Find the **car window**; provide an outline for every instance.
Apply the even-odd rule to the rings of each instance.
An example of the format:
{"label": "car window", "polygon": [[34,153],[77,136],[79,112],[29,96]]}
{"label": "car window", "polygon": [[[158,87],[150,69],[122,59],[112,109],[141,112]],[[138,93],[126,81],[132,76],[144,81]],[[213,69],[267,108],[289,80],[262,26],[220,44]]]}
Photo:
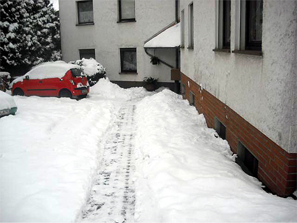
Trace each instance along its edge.
{"label": "car window", "polygon": [[79,69],[71,69],[72,75],[73,77],[77,77],[82,76],[82,71]]}

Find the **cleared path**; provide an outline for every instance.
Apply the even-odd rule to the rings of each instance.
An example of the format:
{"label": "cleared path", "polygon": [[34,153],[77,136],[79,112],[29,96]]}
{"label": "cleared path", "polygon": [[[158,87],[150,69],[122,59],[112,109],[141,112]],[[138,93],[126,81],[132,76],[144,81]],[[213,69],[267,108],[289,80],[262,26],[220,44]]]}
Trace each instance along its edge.
{"label": "cleared path", "polygon": [[121,107],[116,119],[106,136],[106,140],[103,144],[104,149],[103,162],[96,176],[87,204],[80,217],[79,221],[86,222],[94,221],[99,222],[134,222],[135,198],[135,194],[133,178],[135,170],[134,159],[134,121],[135,105],[132,103],[128,103]]}

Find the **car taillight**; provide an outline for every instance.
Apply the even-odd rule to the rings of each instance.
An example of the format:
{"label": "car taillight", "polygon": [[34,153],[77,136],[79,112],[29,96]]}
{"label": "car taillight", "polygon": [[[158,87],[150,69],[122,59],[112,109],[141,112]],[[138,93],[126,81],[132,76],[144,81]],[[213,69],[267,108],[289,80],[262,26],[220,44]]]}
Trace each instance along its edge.
{"label": "car taillight", "polygon": [[82,82],[85,86],[87,83],[87,78],[85,77],[82,78]]}

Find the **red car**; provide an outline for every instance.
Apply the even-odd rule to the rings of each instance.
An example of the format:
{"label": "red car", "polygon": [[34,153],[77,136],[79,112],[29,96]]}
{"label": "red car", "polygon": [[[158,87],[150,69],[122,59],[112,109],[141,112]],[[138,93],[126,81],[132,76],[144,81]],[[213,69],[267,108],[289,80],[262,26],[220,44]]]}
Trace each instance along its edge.
{"label": "red car", "polygon": [[48,96],[63,97],[76,98],[83,97],[87,95],[89,91],[89,85],[86,76],[82,75],[82,73],[79,66],[71,64],[54,62],[52,63],[45,63],[35,67],[23,76],[18,78],[12,82],[12,95],[24,95],[28,96],[32,95],[41,96]]}

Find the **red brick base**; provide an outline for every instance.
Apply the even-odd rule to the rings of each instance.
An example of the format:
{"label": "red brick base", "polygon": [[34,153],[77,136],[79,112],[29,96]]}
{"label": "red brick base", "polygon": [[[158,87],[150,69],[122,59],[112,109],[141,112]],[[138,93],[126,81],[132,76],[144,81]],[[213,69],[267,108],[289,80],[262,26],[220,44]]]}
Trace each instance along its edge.
{"label": "red brick base", "polygon": [[185,95],[184,97],[190,100],[190,90],[195,96],[195,106],[199,113],[203,113],[205,117],[208,127],[214,128],[216,116],[226,127],[226,138],[233,152],[237,154],[238,143],[241,142],[248,148],[258,161],[258,178],[273,192],[280,196],[287,196],[291,194],[296,190],[297,168],[297,153],[288,153],[280,147],[229,107],[207,91],[203,89],[201,89],[199,85],[184,74],[183,73],[181,79],[185,89]]}

